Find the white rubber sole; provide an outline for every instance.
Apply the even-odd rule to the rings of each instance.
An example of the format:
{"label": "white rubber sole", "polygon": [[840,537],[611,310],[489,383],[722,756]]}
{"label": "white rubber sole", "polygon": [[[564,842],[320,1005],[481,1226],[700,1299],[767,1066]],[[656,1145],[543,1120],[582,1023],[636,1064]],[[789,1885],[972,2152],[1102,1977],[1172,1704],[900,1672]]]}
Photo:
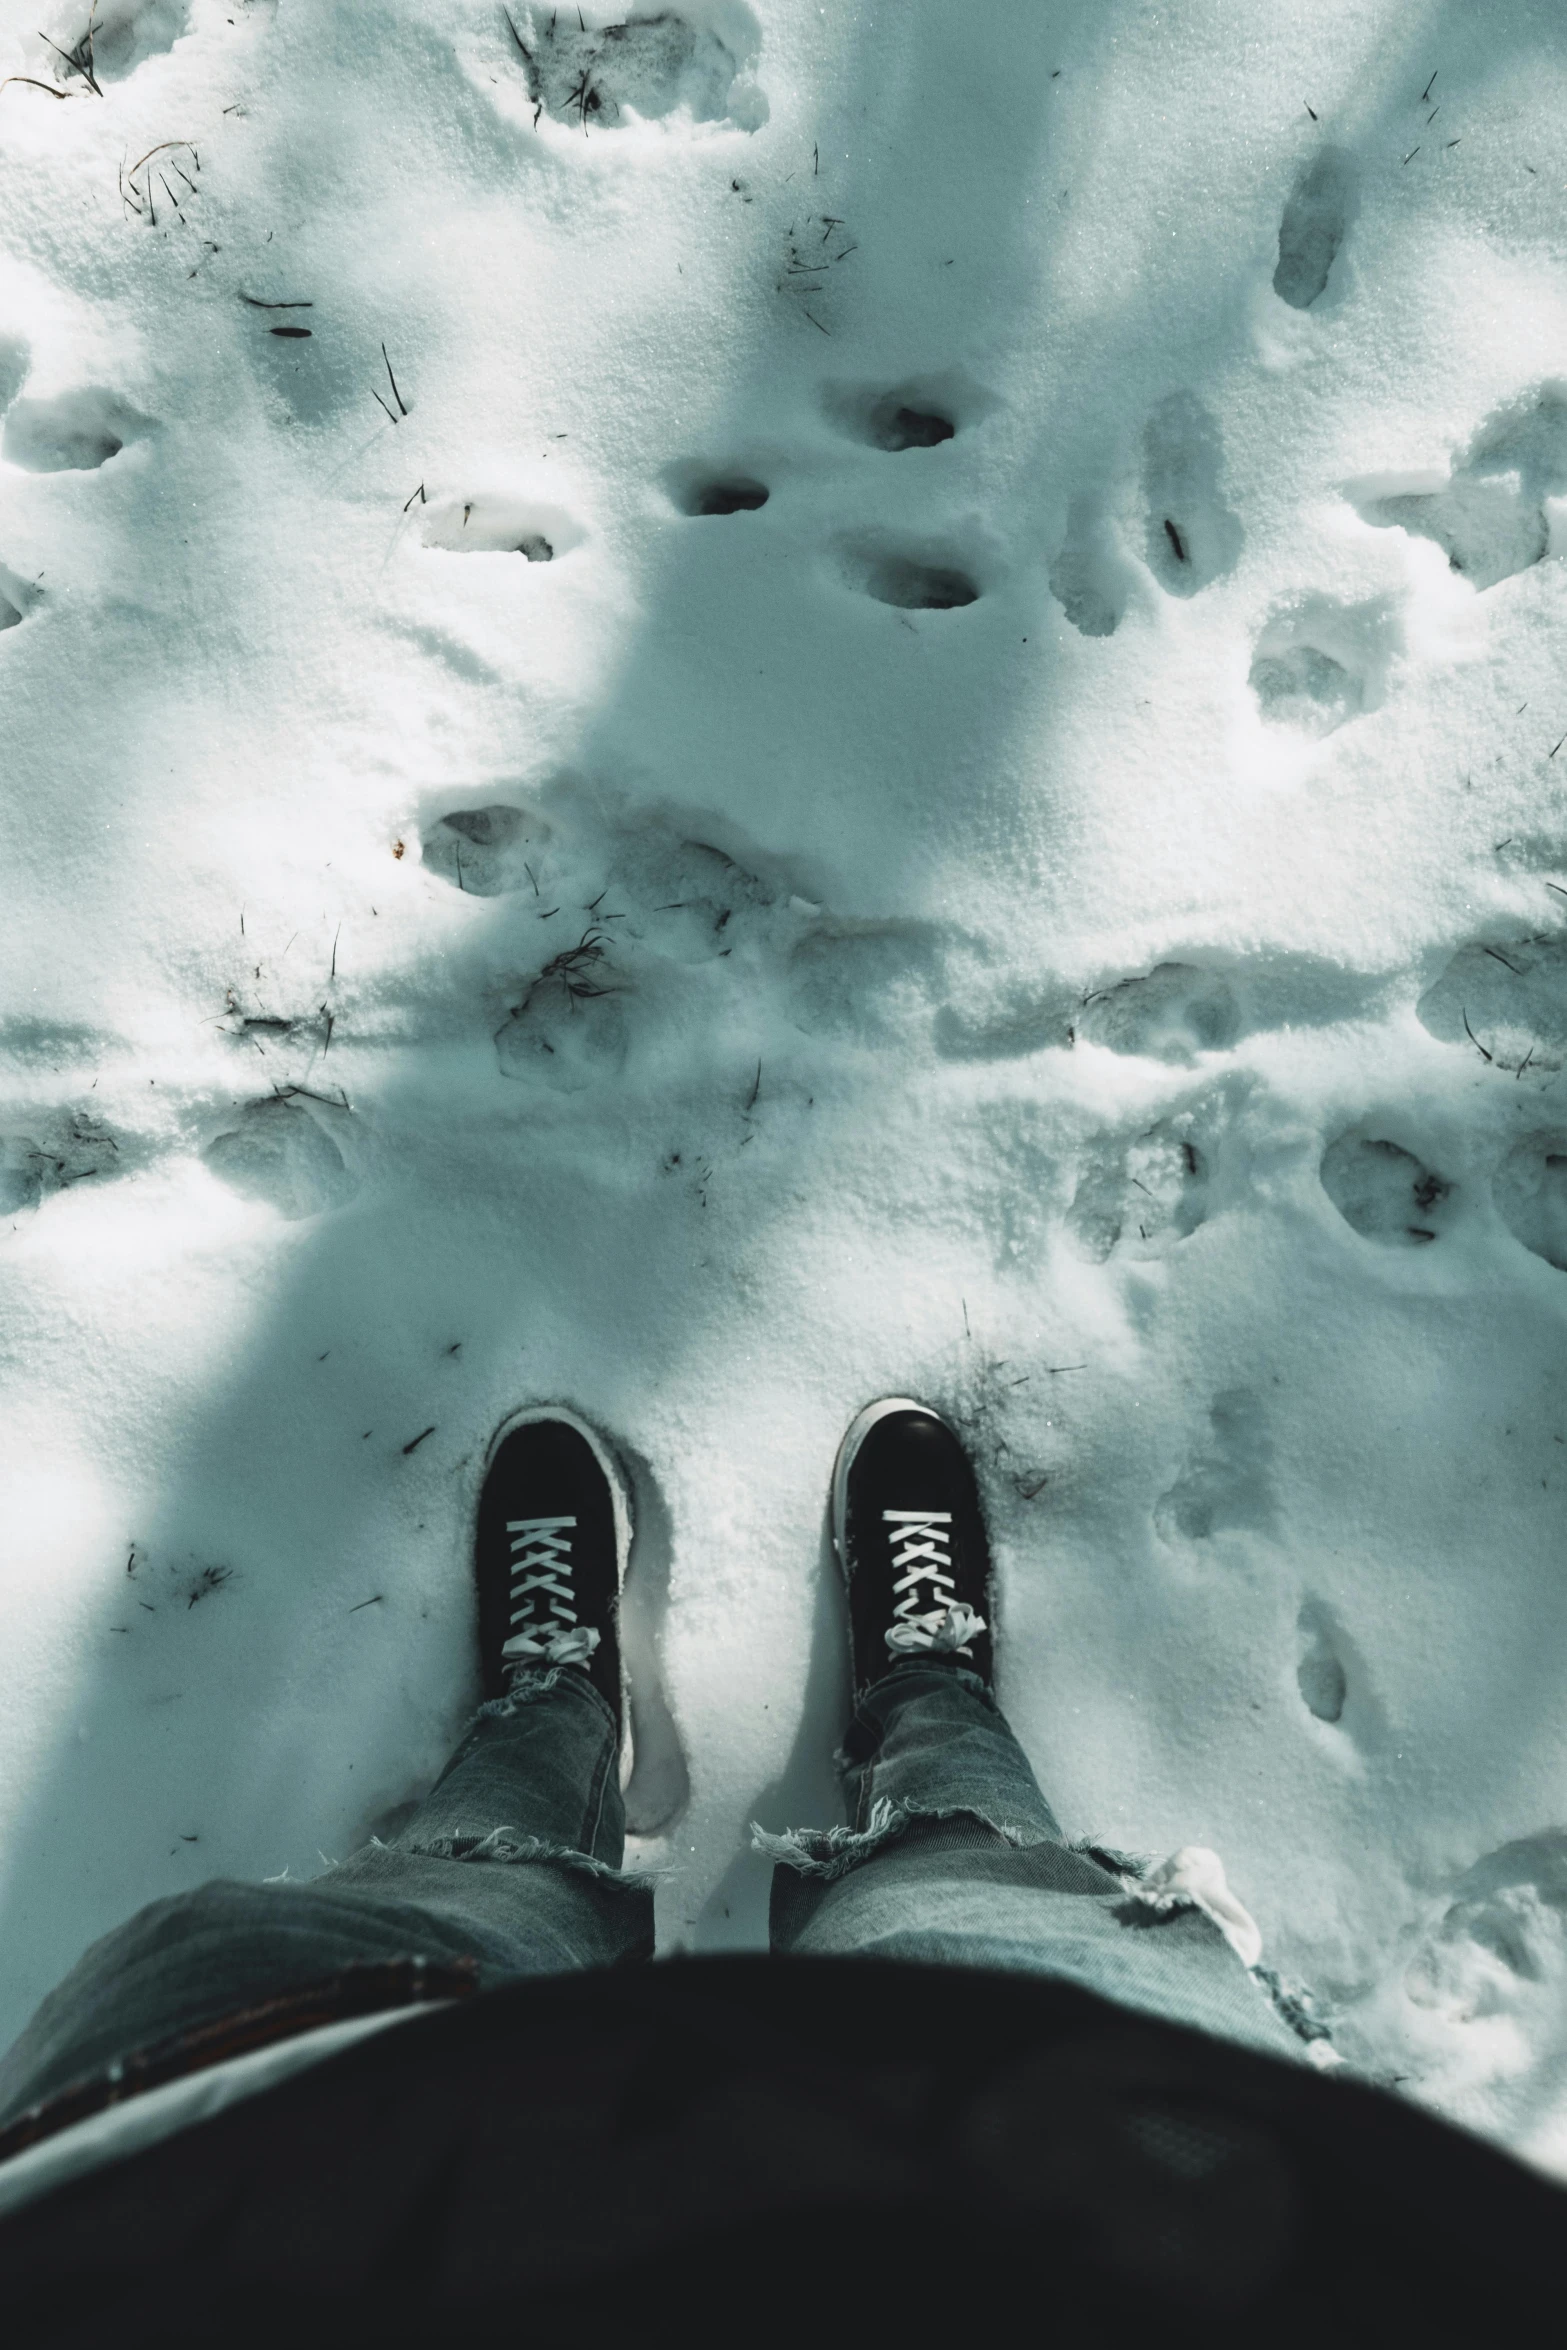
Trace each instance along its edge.
{"label": "white rubber sole", "polygon": [[[520,1408],[507,1416],[494,1432],[486,1451],[484,1468],[487,1473],[504,1438],[521,1427],[551,1421],[567,1425],[585,1441],[605,1477],[610,1492],[615,1539],[617,1606],[624,1589],[634,1528],[629,1485],[618,1459],[597,1430],[579,1414],[560,1404],[540,1404]],[[619,1661],[622,1734],[619,1762],[619,1785],[624,1792],[634,1768],[630,1697],[624,1645],[617,1623],[617,1649]]]}
{"label": "white rubber sole", "polygon": [[831,1489],[831,1525],[833,1546],[841,1570],[848,1580],[844,1544],[846,1527],[848,1479],[857,1455],[870,1431],[883,1419],[895,1413],[912,1412],[939,1422],[941,1415],[918,1400],[906,1397],[892,1397],[879,1400],[863,1408],[851,1423],[840,1444],[834,1466]]}

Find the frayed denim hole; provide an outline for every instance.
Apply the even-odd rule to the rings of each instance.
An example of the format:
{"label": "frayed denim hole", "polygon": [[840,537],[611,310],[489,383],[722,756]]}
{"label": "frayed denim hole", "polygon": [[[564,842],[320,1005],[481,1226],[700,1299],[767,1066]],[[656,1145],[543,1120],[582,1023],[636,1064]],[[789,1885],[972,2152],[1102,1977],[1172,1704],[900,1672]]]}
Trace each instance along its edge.
{"label": "frayed denim hole", "polygon": [[1056,1841],[1019,1825],[995,1820],[972,1805],[943,1806],[901,1802],[882,1797],[874,1805],[864,1830],[838,1826],[822,1830],[804,1829],[771,1833],[752,1823],[752,1849],[803,1876],[831,1882],[849,1873],[920,1823],[970,1819],[1015,1850]]}
{"label": "frayed denim hole", "polygon": [[592,1877],[623,1890],[651,1889],[657,1872],[625,1872],[573,1848],[502,1826],[483,1835],[456,1833],[440,1835],[399,1849],[417,1856],[453,1861],[508,1865],[558,1865]]}

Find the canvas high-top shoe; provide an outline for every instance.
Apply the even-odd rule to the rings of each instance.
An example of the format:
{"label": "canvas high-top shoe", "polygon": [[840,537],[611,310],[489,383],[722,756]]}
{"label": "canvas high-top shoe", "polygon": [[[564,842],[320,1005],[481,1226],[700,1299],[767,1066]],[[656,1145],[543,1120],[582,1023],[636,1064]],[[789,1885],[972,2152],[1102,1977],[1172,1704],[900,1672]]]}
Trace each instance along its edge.
{"label": "canvas high-top shoe", "polygon": [[502,1697],[517,1670],[570,1664],[583,1669],[614,1712],[624,1746],[626,1713],[617,1612],[633,1531],[627,1484],[606,1443],[580,1417],[560,1405],[539,1405],[511,1415],[492,1440],[479,1506],[475,1552],[482,1678],[485,1698]]}
{"label": "canvas high-top shoe", "polygon": [[932,1409],[909,1398],[888,1398],[869,1405],[854,1419],[839,1448],[832,1487],[832,1536],[847,1588],[855,1695],[905,1657],[954,1656],[990,1684],[993,1673],[989,1548],[973,1470],[958,1436]]}

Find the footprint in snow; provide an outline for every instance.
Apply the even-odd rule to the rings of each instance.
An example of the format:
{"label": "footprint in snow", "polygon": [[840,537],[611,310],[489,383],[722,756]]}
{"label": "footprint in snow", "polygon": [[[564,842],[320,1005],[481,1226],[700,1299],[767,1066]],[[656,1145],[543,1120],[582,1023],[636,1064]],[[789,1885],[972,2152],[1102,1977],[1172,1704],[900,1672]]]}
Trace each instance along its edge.
{"label": "footprint in snow", "polygon": [[1434,1244],[1450,1220],[1454,1186],[1423,1164],[1413,1153],[1386,1139],[1349,1131],[1329,1143],[1320,1165],[1322,1186],[1345,1221],[1362,1236],[1388,1246],[1418,1246]]}
{"label": "footprint in snow", "polygon": [[1335,1726],[1342,1722],[1349,1686],[1336,1629],[1326,1609],[1310,1599],[1301,1608],[1297,1624],[1298,1659],[1295,1673],[1302,1702],[1316,1719]]}
{"label": "footprint in snow", "polygon": [[52,23],[47,21],[45,56],[58,82],[83,89],[90,79],[97,83],[123,80],[148,58],[169,51],[189,27],[189,0],[96,0],[90,11],[75,3],[55,7]]}
{"label": "footprint in snow", "polygon": [[1024,1057],[1048,1049],[1064,1049],[1072,1044],[1077,1000],[1059,987],[1042,990],[1027,983],[981,991],[971,986],[954,992],[937,1012],[933,1031],[936,1048],[943,1057],[958,1060],[1004,1060]]}
{"label": "footprint in snow", "polygon": [[0,1217],[12,1218],[32,1212],[48,1196],[87,1181],[109,1179],[130,1171],[143,1155],[127,1137],[118,1137],[87,1111],[48,1114],[35,1125],[33,1134],[0,1134]]}
{"label": "footprint in snow", "polygon": [[1480,1054],[1493,1068],[1519,1077],[1525,1070],[1549,1075],[1567,1063],[1567,939],[1548,935],[1496,944],[1477,941],[1463,947],[1417,1003],[1417,1016],[1431,1035]]}
{"label": "footprint in snow", "polygon": [[48,399],[17,399],[8,409],[0,451],[7,462],[36,473],[99,469],[130,444],[159,430],[158,423],[112,392],[94,387],[86,387]]}
{"label": "footprint in snow", "polygon": [[461,893],[488,898],[531,888],[537,893],[542,850],[551,837],[552,827],[537,813],[516,805],[497,803],[474,809],[452,811],[425,825],[421,831],[422,865],[453,885]]}
{"label": "footprint in snow", "polygon": [[1125,614],[1131,586],[1131,570],[1115,546],[1101,498],[1085,494],[1074,497],[1069,508],[1065,539],[1047,574],[1050,591],[1074,627],[1087,637],[1111,636]]}
{"label": "footprint in snow", "polygon": [[[715,33],[669,10],[589,29],[578,11],[528,5],[515,13],[510,37],[525,73],[530,98],[539,111],[581,130],[621,128],[636,120],[661,120],[684,109],[695,122],[721,122],[752,132],[767,120],[768,108],[760,92],[742,78],[742,58]],[[724,28],[732,36],[749,12],[734,10]]]}
{"label": "footprint in snow", "polygon": [[692,811],[607,804],[599,791],[579,778],[564,775],[542,789],[548,815],[530,800],[447,811],[426,820],[421,831],[422,863],[452,888],[479,897],[519,894],[535,912],[555,915],[575,906],[606,949],[612,937],[623,961],[642,948],[664,963],[691,964],[725,956],[758,917],[776,905],[786,883],[768,880],[714,843],[691,836],[684,827],[701,819]]}
{"label": "footprint in snow", "polygon": [[947,549],[894,544],[866,538],[843,545],[840,567],[848,586],[879,602],[902,610],[948,611],[975,603],[983,591],[972,571]]}
{"label": "footprint in snow", "polygon": [[932,926],[913,921],[857,922],[827,921],[800,938],[789,959],[791,1018],[807,1034],[832,1036],[872,1049],[906,1037],[929,1022],[933,1006],[943,992],[945,959],[941,935]]}
{"label": "footprint in snow", "polygon": [[720,469],[694,464],[671,469],[668,478],[671,496],[680,513],[693,518],[715,518],[756,511],[769,502],[769,487],[741,468]]}
{"label": "footprint in snow", "polygon": [[349,1112],[292,1094],[270,1096],[244,1105],[236,1125],[218,1134],[201,1154],[210,1171],[243,1197],[263,1200],[287,1220],[299,1220],[343,1206],[359,1189],[359,1178],[339,1146],[352,1130]]}
{"label": "footprint in snow", "polygon": [[1195,396],[1185,391],[1169,395],[1150,415],[1143,436],[1142,490],[1146,512],[1147,561],[1155,577],[1170,594],[1189,598],[1233,569],[1245,542],[1241,524],[1221,497],[1222,447],[1218,423]]}
{"label": "footprint in snow", "polygon": [[1208,1217],[1211,1174],[1210,1159],[1195,1137],[1196,1118],[1188,1112],[1158,1124],[1128,1143],[1106,1141],[1088,1154],[1066,1216],[1067,1235],[1077,1254],[1090,1263],[1103,1263],[1116,1253],[1141,1259],[1163,1255],[1197,1230]]}
{"label": "footprint in snow", "polygon": [[1567,1270],[1567,1134],[1547,1133],[1527,1137],[1511,1150],[1493,1177],[1493,1198],[1506,1225],[1523,1246],[1558,1269]]}
{"label": "footprint in snow", "polygon": [[1278,240],[1278,261],[1272,280],[1275,293],[1290,306],[1302,310],[1312,307],[1326,291],[1333,268],[1358,208],[1358,166],[1348,151],[1330,146],[1321,150],[1299,174],[1283,209]]}
{"label": "footprint in snow", "polygon": [[1279,608],[1269,620],[1258,638],[1248,679],[1265,721],[1321,737],[1381,703],[1388,665],[1397,648],[1397,630],[1391,606],[1381,599],[1350,607],[1321,596],[1307,596]]}
{"label": "footprint in snow", "polygon": [[1234,991],[1223,976],[1178,963],[1162,964],[1146,975],[1130,978],[1090,996],[1081,1006],[1075,1026],[1078,1038],[1120,1053],[1189,1064],[1199,1052],[1226,1050],[1236,1042],[1242,1025]]}
{"label": "footprint in snow", "polygon": [[581,544],[587,534],[564,510],[507,495],[479,493],[430,506],[424,519],[421,542],[428,548],[474,555],[494,554],[519,555],[531,564],[549,562]]}
{"label": "footprint in snow", "polygon": [[692,964],[726,955],[748,927],[745,917],[760,914],[776,902],[778,891],[763,878],[714,845],[686,837],[659,823],[625,826],[610,865],[611,898],[617,904],[630,900],[630,909],[621,932],[670,962]]}
{"label": "footprint in snow", "polygon": [[575,945],[562,950],[530,981],[494,1037],[499,1069],[507,1079],[538,1083],[560,1093],[579,1093],[619,1071],[627,1052],[626,983],[610,961],[604,932],[591,925]]}
{"label": "footprint in snow", "polygon": [[1351,484],[1348,493],[1365,521],[1382,528],[1397,527],[1434,541],[1447,555],[1450,568],[1483,591],[1541,561],[1550,549],[1545,500],[1567,490],[1567,393],[1555,386],[1505,411],[1482,428],[1444,486],[1420,475],[1404,487],[1388,481]]}
{"label": "footprint in snow", "polygon": [[1229,1531],[1266,1531],[1273,1525],[1276,1514],[1270,1475],[1272,1446],[1258,1398],[1248,1390],[1238,1389],[1217,1395],[1209,1410],[1209,1435],[1175,1483],[1159,1499],[1152,1514],[1155,1530],[1170,1547],[1207,1544]]}
{"label": "footprint in snow", "polygon": [[887,454],[934,448],[957,437],[958,427],[957,408],[960,402],[932,388],[912,383],[890,390],[859,386],[830,387],[822,394],[825,411],[847,436]]}

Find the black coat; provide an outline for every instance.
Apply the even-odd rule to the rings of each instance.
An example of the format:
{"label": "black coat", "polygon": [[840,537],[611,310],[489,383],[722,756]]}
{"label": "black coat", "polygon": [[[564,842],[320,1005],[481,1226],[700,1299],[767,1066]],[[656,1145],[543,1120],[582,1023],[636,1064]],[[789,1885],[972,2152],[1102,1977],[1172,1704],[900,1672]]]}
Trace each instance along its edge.
{"label": "black coat", "polygon": [[1559,2322],[1567,2195],[1503,2155],[1385,2094],[1145,2020],[1059,1981],[877,1963],[725,1957],[518,1983],[378,2035],[144,2151],[69,2183],[0,2224],[0,2321],[9,2350],[142,2350],[142,2345],[344,2346],[654,2343],[943,2344],[1252,2343],[1263,2346],[1502,2344]]}

